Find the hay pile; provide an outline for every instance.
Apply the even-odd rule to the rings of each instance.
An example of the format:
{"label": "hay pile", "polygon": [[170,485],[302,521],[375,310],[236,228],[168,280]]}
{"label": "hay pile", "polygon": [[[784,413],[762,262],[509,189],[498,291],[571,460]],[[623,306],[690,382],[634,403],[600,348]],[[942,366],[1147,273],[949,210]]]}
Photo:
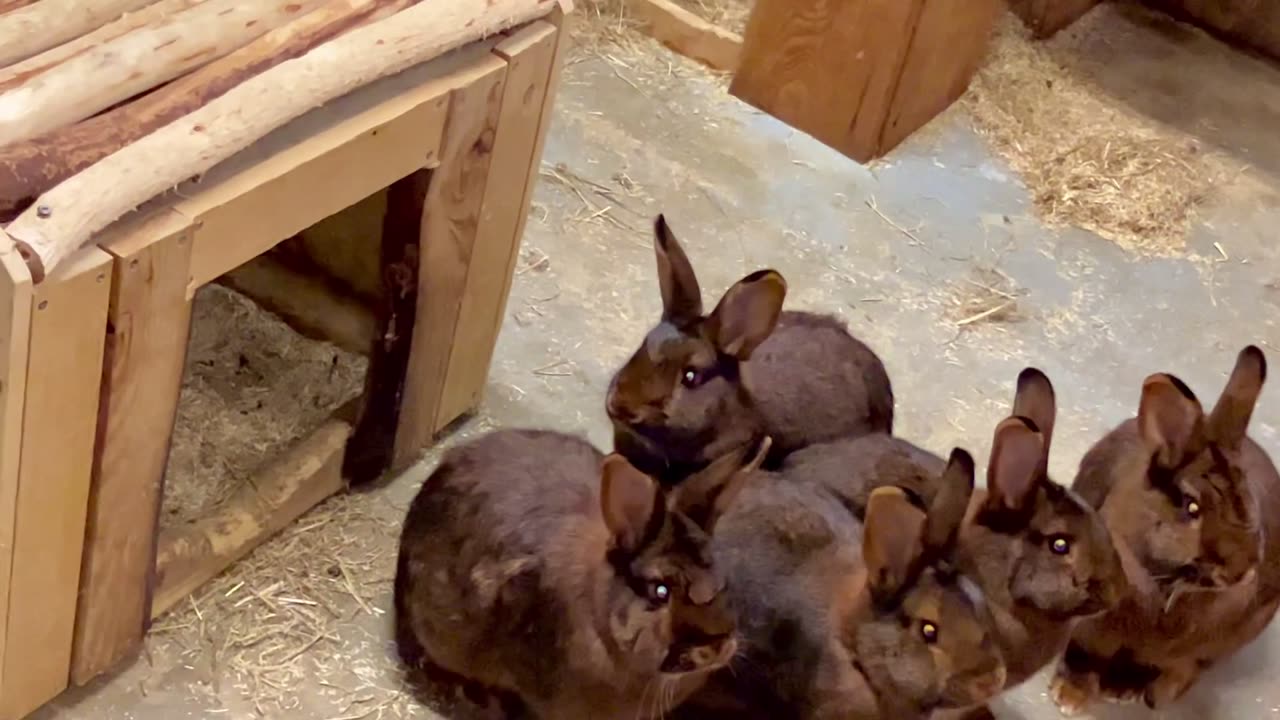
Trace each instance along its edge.
{"label": "hay pile", "polygon": [[1000,25],[986,65],[978,74],[963,102],[977,129],[1024,180],[1044,221],[1051,226],[1075,226],[1088,229],[1128,249],[1154,255],[1173,255],[1184,247],[1184,238],[1197,209],[1211,189],[1229,173],[1225,159],[1203,150],[1196,139],[1137,113],[1104,92],[1090,79],[1106,69],[1095,66],[1083,48],[1085,39],[1116,31],[1111,9],[1104,6],[1048,42],[1035,42],[1014,15],[1008,13]]}
{"label": "hay pile", "polygon": [[320,425],[335,409],[362,393],[367,360],[326,344],[308,340],[245,297],[223,287],[212,285],[202,288],[196,295],[184,380],[166,474],[166,485],[161,523],[165,527],[203,517],[249,478],[258,465]]}

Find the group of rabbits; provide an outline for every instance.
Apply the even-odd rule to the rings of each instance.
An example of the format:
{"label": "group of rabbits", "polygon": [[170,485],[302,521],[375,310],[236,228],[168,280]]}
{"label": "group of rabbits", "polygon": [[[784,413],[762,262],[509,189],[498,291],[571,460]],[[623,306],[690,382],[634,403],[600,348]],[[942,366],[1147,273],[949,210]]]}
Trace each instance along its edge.
{"label": "group of rabbits", "polygon": [[1181,698],[1205,669],[1249,642],[1272,620],[1280,600],[1280,475],[1246,430],[1267,373],[1264,355],[1253,345],[1242,350],[1221,396],[1207,415],[1191,389],[1171,374],[1152,374],[1143,384],[1136,413],[1089,449],[1070,489],[1049,479],[1047,467],[1056,414],[1055,391],[1046,375],[1031,367],[1019,374],[1009,415],[995,427],[985,490],[974,490],[975,460],[958,447],[945,459],[893,435],[894,396],[882,361],[832,316],[783,310],[786,282],[775,270],[757,270],[733,285],[708,315],[692,265],[661,216],[654,235],[663,316],[610,383],[605,405],[614,427],[615,452],[606,456],[582,438],[546,431],[500,430],[449,451],[413,501],[403,529],[395,587],[398,647],[405,662],[455,684],[497,717],[629,720],[664,717],[888,720],[992,718],[986,702],[1056,661],[1051,696],[1070,715],[1096,700],[1140,701],[1157,710]]}

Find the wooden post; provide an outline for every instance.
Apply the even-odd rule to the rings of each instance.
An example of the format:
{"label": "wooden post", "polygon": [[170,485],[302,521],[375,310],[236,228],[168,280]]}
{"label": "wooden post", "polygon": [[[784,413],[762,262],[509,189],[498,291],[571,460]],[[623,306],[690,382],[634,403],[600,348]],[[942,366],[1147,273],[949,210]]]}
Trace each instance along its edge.
{"label": "wooden post", "polygon": [[1010,9],[1021,18],[1032,31],[1034,37],[1041,39],[1050,37],[1074,22],[1098,4],[1102,0],[1010,0]]}
{"label": "wooden post", "polygon": [[399,470],[414,462],[441,427],[455,418],[441,416],[443,392],[469,268],[478,231],[503,93],[507,64],[494,54],[477,64],[484,74],[452,94],[438,168],[432,173],[421,221],[421,244],[416,315],[392,467]]}
{"label": "wooden post", "polygon": [[71,675],[72,682],[82,684],[130,656],[139,647],[150,617],[150,588],[165,469],[175,420],[186,354],[192,306],[186,295],[192,233],[189,220],[170,210],[142,221],[112,229],[103,247],[117,258],[110,308],[105,369],[102,376],[100,419],[92,469],[92,483]]}
{"label": "wooden post", "polygon": [[747,27],[739,70],[729,89],[734,95],[862,163],[881,156],[947,106],[963,92],[984,54],[1002,1],[998,0],[847,0],[841,3],[824,0],[758,0]]}
{"label": "wooden post", "polygon": [[80,250],[35,290],[32,313],[26,401],[23,422],[13,557],[3,679],[0,689],[0,715],[9,720],[24,717],[64,690],[68,683],[94,443],[112,274],[112,258],[95,247]]}

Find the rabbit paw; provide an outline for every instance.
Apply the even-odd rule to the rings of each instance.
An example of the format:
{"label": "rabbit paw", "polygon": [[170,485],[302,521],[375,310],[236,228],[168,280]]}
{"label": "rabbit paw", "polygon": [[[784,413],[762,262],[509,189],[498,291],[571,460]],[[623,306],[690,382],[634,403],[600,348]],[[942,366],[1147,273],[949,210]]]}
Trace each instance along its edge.
{"label": "rabbit paw", "polygon": [[1198,670],[1189,667],[1165,668],[1158,677],[1149,684],[1142,695],[1142,699],[1151,710],[1159,710],[1180,699],[1194,683],[1198,676]]}
{"label": "rabbit paw", "polygon": [[1049,691],[1053,701],[1063,715],[1069,717],[1080,715],[1097,696],[1097,681],[1096,676],[1076,677],[1069,676],[1060,671],[1051,681]]}

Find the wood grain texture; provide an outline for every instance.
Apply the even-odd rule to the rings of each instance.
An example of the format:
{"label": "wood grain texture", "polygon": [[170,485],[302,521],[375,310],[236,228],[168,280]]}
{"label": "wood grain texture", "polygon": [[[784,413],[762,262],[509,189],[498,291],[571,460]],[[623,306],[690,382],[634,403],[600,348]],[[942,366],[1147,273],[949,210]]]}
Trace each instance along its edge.
{"label": "wood grain texture", "polygon": [[[1101,2],[1101,0],[1009,0],[1009,7],[1031,30],[1034,37],[1041,39],[1050,37],[1071,24]],[[1216,4],[1220,0],[1213,0]]]}
{"label": "wood grain texture", "polygon": [[1226,40],[1280,59],[1280,4],[1272,0],[1147,0],[1150,4],[1168,12],[1176,17],[1195,23]]}
{"label": "wood grain texture", "polygon": [[20,719],[63,691],[68,683],[93,454],[111,282],[112,257],[96,248],[86,248],[75,255],[34,292],[17,504],[3,681],[0,685],[0,716]]}
{"label": "wood grain texture", "polygon": [[701,18],[670,0],[629,0],[626,6],[632,17],[640,21],[642,30],[674,51],[719,71],[732,72],[738,68],[742,47],[742,36],[719,27]]}
{"label": "wood grain texture", "polygon": [[292,446],[278,458],[266,464],[210,515],[182,527],[166,529],[160,537],[156,563],[158,585],[152,609],[153,617],[159,616],[317,504],[344,488],[341,472],[343,451],[351,430],[350,423],[336,416]]}
{"label": "wood grain texture", "polygon": [[330,286],[322,276],[302,273],[266,253],[220,277],[217,282],[253,299],[260,306],[279,317],[300,334],[311,339],[330,342],[349,352],[366,355],[370,352],[376,330],[373,312],[362,303],[343,294],[341,289]]}
{"label": "wood grain texture", "polygon": [[926,0],[757,0],[745,33],[741,63],[730,87],[730,93],[863,163],[876,156],[887,115],[911,41],[912,32]]}
{"label": "wood grain texture", "polygon": [[20,61],[83,35],[112,21],[124,14],[144,7],[155,0],[95,0],[91,3],[80,0],[42,0],[36,3],[14,9],[0,17],[0,68]]}
{"label": "wood grain texture", "polygon": [[418,4],[388,18],[351,31],[299,57],[254,76],[199,109],[129,145],[53,188],[6,228],[37,281],[95,233],[139,205],[228,158],[307,111],[372,82],[407,69],[459,46],[541,17],[552,11],[563,0],[451,0]]}
{"label": "wood grain texture", "polygon": [[37,0],[0,0],[0,14],[6,13],[31,4]]}
{"label": "wood grain texture", "polygon": [[75,123],[228,54],[270,30],[322,5],[326,0],[256,0],[250,4],[240,0],[209,0],[81,53],[0,94],[0,116],[7,119],[0,127],[0,146],[25,140]]}
{"label": "wood grain texture", "polygon": [[25,266],[4,233],[0,229],[0,588],[7,589],[0,593],[0,688],[4,685],[4,656],[7,645],[7,619],[9,614],[13,560],[17,500],[18,496],[22,431],[34,291],[31,279]]}
{"label": "wood grain texture", "polygon": [[438,168],[433,172],[422,218],[422,242],[419,275],[418,304],[392,468],[397,470],[411,464],[450,418],[441,418],[441,402],[473,250],[480,224],[483,201],[501,107],[507,63],[495,55],[487,59],[485,75],[452,93]]}
{"label": "wood grain texture", "polygon": [[996,22],[1005,9],[1004,0],[927,0],[919,15],[876,153],[884,155],[949,107],[964,94],[986,55]]}
{"label": "wood grain texture", "polygon": [[[302,53],[381,12],[395,11],[408,5],[411,0],[332,0],[268,33],[240,48],[136,100],[84,120],[8,146],[0,147],[0,221],[11,219],[41,193],[120,148],[212,100],[248,78]],[[256,20],[249,20],[250,27],[268,27]],[[103,46],[103,52],[112,52],[111,46]]]}
{"label": "wood grain texture", "polygon": [[71,671],[72,683],[83,684],[131,656],[139,647],[149,621],[150,587],[164,477],[184,369],[191,315],[186,287],[191,247],[190,222],[171,210],[115,226],[100,242],[116,259],[111,299],[96,448],[93,460],[91,489]]}
{"label": "wood grain texture", "polygon": [[523,217],[528,213],[528,199],[525,192],[530,175],[537,175],[541,159],[536,155],[542,116],[557,49],[558,29],[550,23],[538,22],[518,31],[494,50],[509,63],[480,215],[468,268],[438,414],[437,428],[477,408],[487,379],[505,304],[513,258],[518,254]]}

